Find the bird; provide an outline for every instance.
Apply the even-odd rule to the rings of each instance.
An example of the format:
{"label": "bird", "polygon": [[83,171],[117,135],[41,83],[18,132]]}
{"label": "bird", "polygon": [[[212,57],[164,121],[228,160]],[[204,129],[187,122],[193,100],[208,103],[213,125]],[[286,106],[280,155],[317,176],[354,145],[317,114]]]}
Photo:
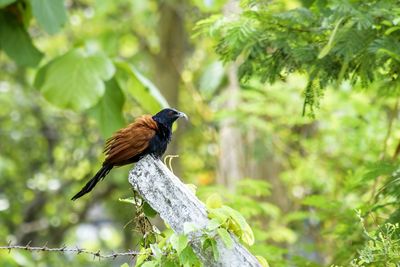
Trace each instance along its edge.
{"label": "bird", "polygon": [[165,108],[153,116],[149,115],[144,115],[137,118],[134,122],[123,128],[117,131],[106,141],[104,149],[105,158],[100,169],[86,184],[80,191],[70,199],[75,200],[90,192],[96,185],[99,181],[104,179],[109,172],[115,167],[121,166],[137,162],[146,155],[152,155],[156,158],[161,158],[165,152],[168,144],[171,140],[172,134],[172,125],[177,119],[182,118],[189,119],[186,114],[173,108]]}

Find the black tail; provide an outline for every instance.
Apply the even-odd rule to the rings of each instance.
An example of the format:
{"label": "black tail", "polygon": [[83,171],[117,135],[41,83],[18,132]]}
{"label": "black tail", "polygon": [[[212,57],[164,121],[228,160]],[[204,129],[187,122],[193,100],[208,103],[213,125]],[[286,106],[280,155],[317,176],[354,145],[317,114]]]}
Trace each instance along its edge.
{"label": "black tail", "polygon": [[73,196],[71,200],[75,200],[90,192],[96,185],[100,180],[104,179],[104,178],[110,171],[113,167],[113,165],[103,165],[101,169],[97,172],[93,178],[87,182],[85,186],[75,195]]}

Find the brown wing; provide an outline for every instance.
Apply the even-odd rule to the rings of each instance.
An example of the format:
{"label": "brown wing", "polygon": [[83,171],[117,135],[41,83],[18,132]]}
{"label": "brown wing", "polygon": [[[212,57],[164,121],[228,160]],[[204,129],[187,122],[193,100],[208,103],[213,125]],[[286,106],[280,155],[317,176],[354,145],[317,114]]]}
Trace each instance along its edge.
{"label": "brown wing", "polygon": [[144,151],[148,146],[149,142],[155,134],[157,129],[157,124],[150,115],[144,115],[144,116],[137,118],[134,122],[130,124],[125,128],[119,130],[110,138],[106,141],[106,145],[104,151],[106,155],[105,163],[111,164],[117,166],[124,165],[130,163],[129,160]]}

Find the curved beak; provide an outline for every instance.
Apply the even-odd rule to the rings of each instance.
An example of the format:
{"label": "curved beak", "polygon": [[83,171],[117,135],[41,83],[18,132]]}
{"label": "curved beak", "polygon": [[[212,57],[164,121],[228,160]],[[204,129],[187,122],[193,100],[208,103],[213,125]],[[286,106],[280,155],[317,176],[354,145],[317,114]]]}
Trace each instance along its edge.
{"label": "curved beak", "polygon": [[178,118],[182,118],[182,117],[186,119],[187,120],[188,120],[188,116],[184,113],[183,112],[179,112],[178,116],[180,117]]}

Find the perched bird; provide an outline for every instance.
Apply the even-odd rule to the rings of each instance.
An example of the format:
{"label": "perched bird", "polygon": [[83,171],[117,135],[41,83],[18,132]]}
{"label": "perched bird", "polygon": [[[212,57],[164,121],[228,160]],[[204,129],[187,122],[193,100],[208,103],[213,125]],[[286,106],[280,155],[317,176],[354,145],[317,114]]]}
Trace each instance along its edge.
{"label": "perched bird", "polygon": [[76,195],[72,197],[72,200],[76,200],[92,190],[99,181],[103,179],[110,171],[113,167],[127,165],[138,161],[146,155],[151,154],[159,159],[164,154],[171,139],[173,123],[179,118],[183,117],[187,119],[186,114],[177,110],[171,108],[167,108],[162,110],[153,116],[149,115],[144,115],[138,118],[132,123],[114,133],[112,137],[107,140],[104,150],[106,157],[101,168],[95,175]]}

